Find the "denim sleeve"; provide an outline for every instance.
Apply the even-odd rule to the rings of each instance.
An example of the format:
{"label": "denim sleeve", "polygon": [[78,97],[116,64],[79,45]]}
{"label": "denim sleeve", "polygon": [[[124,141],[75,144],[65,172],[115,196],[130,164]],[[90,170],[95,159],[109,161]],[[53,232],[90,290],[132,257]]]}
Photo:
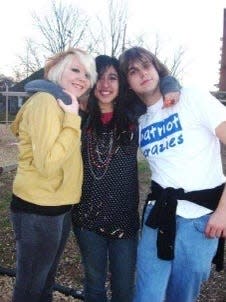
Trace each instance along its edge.
{"label": "denim sleeve", "polygon": [[161,78],[160,79],[160,90],[163,95],[164,95],[170,92],[180,92],[181,88],[181,86],[177,79],[175,77],[168,75]]}

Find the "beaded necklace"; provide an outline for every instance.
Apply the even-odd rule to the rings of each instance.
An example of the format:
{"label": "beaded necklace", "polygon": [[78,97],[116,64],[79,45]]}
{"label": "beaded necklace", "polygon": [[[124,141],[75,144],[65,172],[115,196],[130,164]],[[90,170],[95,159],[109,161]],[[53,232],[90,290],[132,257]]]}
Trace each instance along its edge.
{"label": "beaded necklace", "polygon": [[87,132],[87,148],[89,168],[94,179],[98,180],[102,179],[105,175],[109,167],[109,165],[114,154],[116,150],[114,142],[115,136],[116,138],[115,131],[116,130],[112,130],[104,132],[103,132],[99,135],[97,135],[95,131],[88,129]]}

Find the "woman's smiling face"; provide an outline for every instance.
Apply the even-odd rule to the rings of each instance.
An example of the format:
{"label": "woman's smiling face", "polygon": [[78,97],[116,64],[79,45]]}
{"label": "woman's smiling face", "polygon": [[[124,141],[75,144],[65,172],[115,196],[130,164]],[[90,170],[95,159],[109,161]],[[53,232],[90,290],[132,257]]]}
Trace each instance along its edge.
{"label": "woman's smiling face", "polygon": [[116,97],[118,96],[119,92],[119,77],[117,72],[113,66],[109,66],[99,77],[97,81],[94,93],[96,97],[98,100],[99,105],[101,109],[107,109],[107,111],[113,110],[113,103]]}
{"label": "woman's smiling face", "polygon": [[60,84],[61,87],[67,91],[68,91],[74,95],[74,96],[79,97],[85,93],[90,87],[91,86],[90,77],[84,66],[79,61],[76,56],[74,56],[70,63],[66,66],[62,74],[61,80],[59,84]]}

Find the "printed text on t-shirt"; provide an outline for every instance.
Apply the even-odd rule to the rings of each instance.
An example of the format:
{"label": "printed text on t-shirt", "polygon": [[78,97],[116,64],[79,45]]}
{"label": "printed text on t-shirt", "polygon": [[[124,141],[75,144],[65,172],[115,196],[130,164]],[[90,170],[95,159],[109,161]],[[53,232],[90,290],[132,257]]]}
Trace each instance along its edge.
{"label": "printed text on t-shirt", "polygon": [[[183,136],[181,133],[182,127],[177,113],[171,115],[167,118],[163,120],[149,125],[141,130],[140,146],[143,150],[144,156],[146,157],[150,156],[150,151],[152,155],[156,154],[156,155],[170,148],[174,147],[178,144],[183,144]],[[149,148],[145,148],[146,145]]]}

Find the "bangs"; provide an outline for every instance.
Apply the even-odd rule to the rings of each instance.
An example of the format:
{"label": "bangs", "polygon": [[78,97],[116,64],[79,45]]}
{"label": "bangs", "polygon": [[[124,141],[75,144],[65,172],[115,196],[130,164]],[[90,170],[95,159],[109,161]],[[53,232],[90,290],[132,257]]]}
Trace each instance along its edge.
{"label": "bangs", "polygon": [[169,74],[169,72],[167,68],[164,64],[160,62],[154,54],[147,50],[141,47],[132,47],[121,54],[120,59],[120,67],[125,77],[127,77],[128,72],[131,65],[137,62],[141,63],[143,66],[151,64],[153,65],[160,76],[161,77]]}
{"label": "bangs", "polygon": [[106,72],[108,68],[113,67],[119,75],[119,62],[116,58],[105,55],[100,55],[95,59],[96,61],[96,67],[98,75],[98,79]]}
{"label": "bangs", "polygon": [[142,65],[146,65],[152,63],[153,63],[153,59],[152,54],[141,48],[134,47],[134,48],[128,50],[123,54],[120,56],[121,68],[125,75],[126,74],[127,74],[130,67],[132,65],[136,62],[138,62],[142,64]]}
{"label": "bangs", "polygon": [[92,58],[92,57],[87,56],[86,54],[81,51],[77,51],[75,55],[76,55],[78,60],[79,60],[82,65],[84,65],[86,71],[90,78],[91,88],[93,87],[96,81],[97,77],[95,62]]}
{"label": "bangs", "polygon": [[145,66],[150,64],[151,62],[152,64],[152,57],[151,59],[148,55],[141,53],[139,53],[139,55],[131,57],[129,61],[128,60],[127,72],[131,65],[132,65],[136,62],[142,63],[140,64],[143,66]]}
{"label": "bangs", "polygon": [[97,78],[100,79],[103,75],[112,65],[107,65],[103,66],[99,66],[99,68],[97,70],[97,74],[98,74]]}

